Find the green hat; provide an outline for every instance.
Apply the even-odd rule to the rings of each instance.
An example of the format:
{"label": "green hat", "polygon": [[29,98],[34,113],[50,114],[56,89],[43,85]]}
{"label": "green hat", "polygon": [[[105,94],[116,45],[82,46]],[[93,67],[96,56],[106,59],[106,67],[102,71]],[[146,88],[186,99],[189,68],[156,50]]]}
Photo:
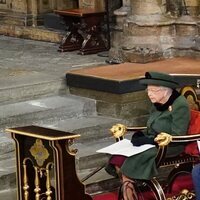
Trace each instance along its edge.
{"label": "green hat", "polygon": [[165,73],[155,72],[146,72],[145,74],[145,78],[140,79],[139,82],[144,85],[153,85],[162,86],[174,89],[178,87],[178,83],[174,81],[173,77],[170,75]]}

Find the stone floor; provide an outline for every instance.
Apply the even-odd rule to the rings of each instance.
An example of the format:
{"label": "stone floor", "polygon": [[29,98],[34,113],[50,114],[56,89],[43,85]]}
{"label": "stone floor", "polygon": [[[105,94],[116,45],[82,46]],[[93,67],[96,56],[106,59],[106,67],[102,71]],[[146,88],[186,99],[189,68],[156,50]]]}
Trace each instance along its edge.
{"label": "stone floor", "polygon": [[100,65],[105,63],[105,57],[98,56],[97,54],[89,55],[83,55],[85,56],[78,55],[76,51],[70,52],[61,53],[57,51],[59,45],[55,43],[44,42],[31,40],[8,37],[0,35],[0,70],[1,68],[0,78],[4,77],[7,75],[12,75],[12,76],[33,71],[40,72],[59,78],[65,76],[65,72],[72,69],[77,69],[90,66],[96,65]]}

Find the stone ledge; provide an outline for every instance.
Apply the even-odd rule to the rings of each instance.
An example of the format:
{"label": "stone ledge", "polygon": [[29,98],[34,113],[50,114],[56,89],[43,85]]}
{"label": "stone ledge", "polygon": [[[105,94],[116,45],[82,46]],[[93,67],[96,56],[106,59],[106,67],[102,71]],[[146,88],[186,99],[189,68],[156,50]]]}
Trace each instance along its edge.
{"label": "stone ledge", "polygon": [[64,34],[64,32],[62,31],[46,29],[43,27],[28,27],[20,26],[5,24],[0,24],[0,34],[10,36],[22,38],[37,40],[49,42],[60,43]]}

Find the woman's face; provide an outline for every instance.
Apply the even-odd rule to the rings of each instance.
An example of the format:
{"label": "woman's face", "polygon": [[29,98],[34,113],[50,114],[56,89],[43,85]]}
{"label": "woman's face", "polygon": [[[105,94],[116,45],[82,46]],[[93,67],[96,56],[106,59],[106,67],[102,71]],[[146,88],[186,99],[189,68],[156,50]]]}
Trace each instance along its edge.
{"label": "woman's face", "polygon": [[146,90],[149,98],[150,99],[152,103],[163,103],[163,100],[165,97],[166,92],[162,87],[153,85],[148,85]]}

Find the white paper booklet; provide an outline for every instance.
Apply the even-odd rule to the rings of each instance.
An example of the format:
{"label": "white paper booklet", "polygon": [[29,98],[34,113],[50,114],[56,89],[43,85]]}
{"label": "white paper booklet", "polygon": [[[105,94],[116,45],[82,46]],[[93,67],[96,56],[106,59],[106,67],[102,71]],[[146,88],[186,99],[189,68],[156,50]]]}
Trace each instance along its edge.
{"label": "white paper booklet", "polygon": [[138,154],[147,150],[153,147],[155,147],[155,145],[149,144],[142,145],[137,147],[138,146],[133,146],[133,145],[130,140],[126,139],[124,139],[122,140],[104,148],[97,150],[98,153],[107,153],[113,155],[123,155],[129,157],[133,155]]}

